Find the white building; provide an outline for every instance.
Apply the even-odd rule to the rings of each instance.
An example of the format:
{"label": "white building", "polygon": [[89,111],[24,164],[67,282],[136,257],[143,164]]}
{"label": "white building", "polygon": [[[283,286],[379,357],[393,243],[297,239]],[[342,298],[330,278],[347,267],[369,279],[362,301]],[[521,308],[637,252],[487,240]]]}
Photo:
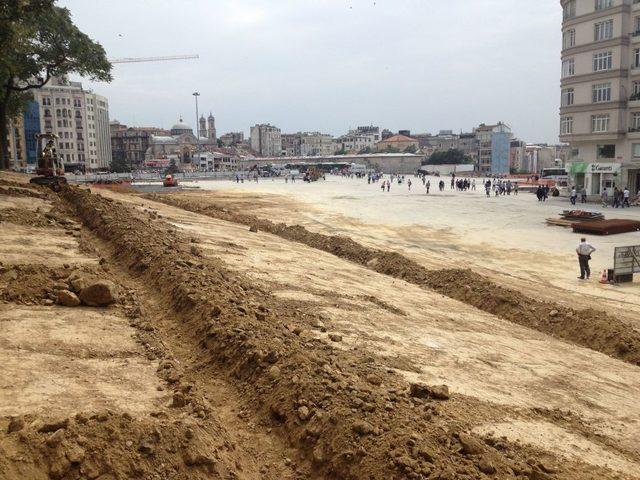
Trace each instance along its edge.
{"label": "white building", "polygon": [[34,99],[39,105],[41,131],[54,133],[59,137],[58,144],[58,152],[65,164],[67,170],[77,169],[90,171],[109,168],[112,158],[108,105],[107,99],[88,90],[84,90],[80,82],[68,82],[63,79],[55,78],[44,87],[34,91]]}
{"label": "white building", "polygon": [[267,124],[258,124],[250,128],[250,140],[251,148],[259,154],[267,157],[280,156],[282,152],[282,147],[281,130],[274,126]]}
{"label": "white building", "polygon": [[598,195],[604,187],[628,186],[637,191],[640,186],[640,3],[636,0],[561,0],[563,11],[562,31],[563,35],[561,81],[560,140],[571,144],[571,154],[568,167],[574,183],[579,187],[584,186],[590,195]]}
{"label": "white building", "polygon": [[342,150],[348,153],[358,153],[364,151],[372,152],[376,150],[376,145],[382,138],[380,128],[375,126],[363,126],[349,131],[349,133],[336,139],[334,146],[337,152],[338,151]]}

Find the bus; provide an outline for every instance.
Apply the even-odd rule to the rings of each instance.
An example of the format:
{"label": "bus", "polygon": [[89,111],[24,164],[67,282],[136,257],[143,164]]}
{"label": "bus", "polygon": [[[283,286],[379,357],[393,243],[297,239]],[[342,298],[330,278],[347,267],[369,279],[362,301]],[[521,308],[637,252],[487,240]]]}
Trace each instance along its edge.
{"label": "bus", "polygon": [[548,168],[543,168],[542,172],[541,179],[546,180],[551,180],[555,182],[558,187],[564,187],[568,186],[569,182],[569,176],[566,168],[562,167],[552,167]]}

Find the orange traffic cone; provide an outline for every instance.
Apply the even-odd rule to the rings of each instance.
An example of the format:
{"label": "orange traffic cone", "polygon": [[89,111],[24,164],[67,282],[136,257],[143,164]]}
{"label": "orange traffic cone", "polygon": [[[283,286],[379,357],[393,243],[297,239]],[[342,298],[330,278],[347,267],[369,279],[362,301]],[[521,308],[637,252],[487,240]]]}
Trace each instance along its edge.
{"label": "orange traffic cone", "polygon": [[608,271],[607,269],[604,269],[601,274],[599,282],[602,284],[609,284]]}

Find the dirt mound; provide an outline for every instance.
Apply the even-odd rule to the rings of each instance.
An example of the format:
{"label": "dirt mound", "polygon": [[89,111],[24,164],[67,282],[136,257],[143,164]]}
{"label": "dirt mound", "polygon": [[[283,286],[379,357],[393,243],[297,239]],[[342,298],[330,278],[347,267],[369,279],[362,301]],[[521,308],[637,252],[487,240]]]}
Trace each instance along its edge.
{"label": "dirt mound", "polygon": [[150,194],[146,198],[219,219],[256,227],[261,231],[271,233],[291,241],[295,241],[362,265],[374,271],[395,277],[417,285],[431,289],[517,324],[526,326],[640,366],[640,332],[603,311],[570,309],[561,305],[533,299],[517,291],[505,288],[470,270],[430,270],[401,254],[366,247],[347,237],[326,235],[312,232],[299,225],[291,226],[232,211],[214,204],[192,201],[186,196]]}
{"label": "dirt mound", "polygon": [[95,282],[105,277],[106,274],[95,267],[86,266],[73,268],[67,265],[61,268],[54,268],[41,265],[28,265],[0,266],[0,299],[5,302],[29,305],[52,305],[59,302],[59,292],[67,290],[76,293],[80,292],[79,288],[80,284],[75,278],[81,278],[85,283],[90,281]]}
{"label": "dirt mound", "polygon": [[4,195],[20,197],[27,197],[43,199],[49,198],[49,192],[42,187],[34,185],[24,184],[0,179],[0,195]]}
{"label": "dirt mound", "polygon": [[[149,217],[120,202],[98,196],[74,187],[67,187],[62,193],[88,227],[113,246],[117,258],[134,276],[156,287],[175,311],[177,334],[196,339],[198,347],[194,353],[200,369],[214,366],[236,384],[263,423],[288,440],[300,453],[300,458],[314,467],[314,478],[365,479],[426,479],[483,478],[484,472],[495,472],[499,477],[554,478],[540,469],[535,450],[501,441],[485,441],[467,433],[482,415],[491,415],[491,406],[482,407],[478,402],[454,395],[447,401],[443,393],[422,398],[412,396],[407,382],[368,352],[343,348],[341,343],[326,342],[311,333],[321,316],[310,307],[305,311],[293,308],[271,295],[266,287],[226,268],[220,260],[202,257],[196,244],[164,221]],[[594,468],[566,462],[554,467],[560,478],[590,478]],[[444,386],[432,387],[430,392],[446,392]],[[596,474],[607,479],[606,470]],[[183,399],[173,396],[180,406]]]}
{"label": "dirt mound", "polygon": [[68,480],[81,478],[107,480],[130,478],[149,479],[185,479],[237,478],[233,447],[222,430],[211,426],[206,427],[187,417],[180,420],[171,420],[160,411],[157,418],[137,419],[126,413],[120,415],[108,410],[95,413],[80,413],[72,418],[45,420],[38,418],[14,418],[0,424],[0,428],[10,433],[0,436],[0,479],[41,479]]}

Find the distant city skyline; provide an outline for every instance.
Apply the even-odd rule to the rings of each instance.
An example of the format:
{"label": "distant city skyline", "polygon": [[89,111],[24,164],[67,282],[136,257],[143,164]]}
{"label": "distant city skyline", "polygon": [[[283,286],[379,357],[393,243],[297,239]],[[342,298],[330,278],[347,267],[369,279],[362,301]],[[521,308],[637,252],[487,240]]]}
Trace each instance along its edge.
{"label": "distant city skyline", "polygon": [[340,1],[330,0],[309,5],[289,0],[278,2],[240,0],[224,1],[191,0],[180,3],[158,1],[153,3],[132,1],[88,2],[62,0],[57,3],[70,9],[77,25],[106,48],[109,57],[140,57],[198,53],[200,60],[114,65],[114,81],[110,84],[83,82],[110,100],[110,117],[128,125],[171,127],[180,117],[195,130],[196,120],[193,92],[200,91],[199,112],[215,114],[218,132],[240,131],[248,133],[251,125],[270,122],[284,132],[317,131],[338,136],[359,125],[373,124],[396,131],[404,129],[417,133],[436,133],[440,130],[469,131],[480,123],[508,123],[517,137],[530,142],[557,143],[558,135],[560,27],[562,13],[558,0],[513,0],[507,4],[493,0],[454,0],[441,5],[415,0]]}

